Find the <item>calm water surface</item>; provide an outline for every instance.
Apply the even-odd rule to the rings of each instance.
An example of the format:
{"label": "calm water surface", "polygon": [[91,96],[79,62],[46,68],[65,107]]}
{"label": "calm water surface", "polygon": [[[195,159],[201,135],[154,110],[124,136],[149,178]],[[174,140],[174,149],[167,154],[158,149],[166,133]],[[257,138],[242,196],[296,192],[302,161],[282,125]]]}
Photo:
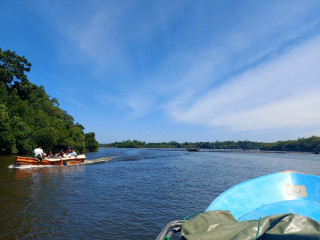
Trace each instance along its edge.
{"label": "calm water surface", "polygon": [[[85,165],[26,168],[8,168],[14,162],[14,157],[6,156],[0,156],[0,239],[130,239],[134,240],[149,239],[154,239],[166,223],[172,220],[181,219],[194,212],[204,211],[214,198],[232,186],[246,180],[270,173],[291,169],[316,175],[320,175],[320,156],[308,154],[271,154],[237,153],[218,153],[129,149],[100,149],[99,152],[87,154],[89,161]],[[114,157],[110,162],[104,161],[104,157]]]}

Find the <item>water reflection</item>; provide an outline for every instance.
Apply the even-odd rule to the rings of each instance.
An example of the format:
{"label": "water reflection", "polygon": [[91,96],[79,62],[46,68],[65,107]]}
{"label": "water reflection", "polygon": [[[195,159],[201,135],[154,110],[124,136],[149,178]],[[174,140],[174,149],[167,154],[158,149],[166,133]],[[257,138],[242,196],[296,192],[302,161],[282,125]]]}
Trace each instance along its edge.
{"label": "water reflection", "polygon": [[40,176],[46,176],[46,177],[58,175],[59,176],[64,176],[72,173],[76,173],[83,172],[86,166],[82,165],[74,165],[72,166],[49,166],[33,167],[35,166],[27,167],[20,167],[14,168],[15,175],[15,179],[18,180],[23,180],[31,178],[31,179],[35,180],[39,179]]}
{"label": "water reflection", "polygon": [[3,164],[2,172],[6,172],[6,175],[0,183],[1,196],[0,201],[0,239],[16,239],[33,237],[36,238],[47,238],[51,233],[62,231],[65,223],[75,221],[74,215],[70,214],[70,209],[76,209],[71,205],[76,203],[78,191],[77,186],[83,184],[85,180],[84,174],[86,165],[61,166],[33,167],[24,166],[15,168],[8,168],[9,163],[12,163],[10,159],[7,164]]}

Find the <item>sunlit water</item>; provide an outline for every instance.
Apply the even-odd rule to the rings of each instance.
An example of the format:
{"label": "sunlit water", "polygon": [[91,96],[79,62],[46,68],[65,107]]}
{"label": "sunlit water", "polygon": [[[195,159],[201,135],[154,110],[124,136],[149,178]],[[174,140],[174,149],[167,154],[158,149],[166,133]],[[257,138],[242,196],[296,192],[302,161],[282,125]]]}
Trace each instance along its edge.
{"label": "sunlit water", "polygon": [[223,153],[149,150],[137,149],[101,149],[96,153],[88,153],[85,164],[74,166],[28,167],[11,168],[15,157],[0,156],[0,239],[27,239],[31,238],[48,239],[128,239],[136,240],[147,239],[154,239],[166,223],[172,220],[181,219],[194,212],[204,211],[214,198],[227,189],[236,184],[255,177],[275,172],[291,169],[316,175],[320,175],[320,156],[309,154],[269,154],[247,153]]}

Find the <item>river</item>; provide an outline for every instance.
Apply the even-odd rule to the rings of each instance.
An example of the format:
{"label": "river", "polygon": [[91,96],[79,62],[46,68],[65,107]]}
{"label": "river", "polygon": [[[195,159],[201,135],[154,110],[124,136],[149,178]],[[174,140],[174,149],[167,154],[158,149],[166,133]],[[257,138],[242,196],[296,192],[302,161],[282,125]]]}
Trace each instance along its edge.
{"label": "river", "polygon": [[166,223],[172,220],[181,219],[195,212],[203,212],[215,197],[232,186],[246,180],[267,174],[290,169],[320,176],[320,155],[308,154],[273,154],[171,151],[134,149],[113,149],[101,148],[97,153],[87,153],[88,161],[84,165],[23,168],[12,168],[14,156],[0,156],[0,239],[110,239],[128,239],[132,240],[155,239]]}

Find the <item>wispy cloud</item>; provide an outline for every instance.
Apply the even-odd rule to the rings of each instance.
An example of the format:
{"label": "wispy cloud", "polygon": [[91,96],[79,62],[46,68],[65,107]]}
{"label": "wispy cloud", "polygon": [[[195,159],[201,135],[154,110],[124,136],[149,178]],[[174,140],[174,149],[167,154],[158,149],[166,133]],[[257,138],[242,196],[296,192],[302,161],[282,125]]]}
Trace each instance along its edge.
{"label": "wispy cloud", "polygon": [[225,126],[237,130],[251,130],[271,128],[299,127],[316,126],[320,127],[320,111],[317,111],[320,101],[320,95],[317,93],[320,88],[320,67],[319,63],[320,55],[320,37],[317,37],[312,40],[276,58],[269,62],[248,70],[241,75],[233,78],[204,96],[195,100],[193,104],[184,108],[178,108],[173,104],[169,111],[174,118],[179,121],[184,121],[213,126]]}
{"label": "wispy cloud", "polygon": [[[94,4],[96,8],[84,19],[79,23],[74,19],[68,24],[64,33],[67,38],[73,43],[80,55],[82,63],[89,63],[90,66],[94,66],[95,70],[104,69],[109,69],[118,65],[123,66],[126,61],[125,52],[125,48],[126,36],[121,36],[123,28],[121,18],[126,12],[131,3],[120,5],[106,5],[99,3],[101,4]],[[77,13],[81,15],[81,12]]]}
{"label": "wispy cloud", "polygon": [[[143,97],[143,92],[157,96],[158,101],[153,102],[167,109],[182,109],[190,106],[202,96],[209,92],[222,82],[227,81],[238,72],[244,72],[248,69],[253,68],[269,59],[273,59],[280,55],[294,42],[299,38],[308,37],[308,34],[313,31],[320,22],[319,18],[313,19],[313,21],[304,21],[312,5],[296,3],[291,5],[284,14],[281,6],[276,10],[270,6],[265,9],[260,8],[258,12],[250,14],[236,24],[237,28],[233,28],[218,32],[218,37],[208,35],[208,39],[205,44],[197,46],[188,45],[191,37],[190,34],[186,36],[185,44],[183,41],[178,47],[172,48],[169,54],[159,62],[158,67],[152,72],[148,72],[144,78],[139,80],[146,82],[140,89],[141,94]],[[260,86],[267,83],[261,82]],[[301,19],[296,21],[291,19]]]}

